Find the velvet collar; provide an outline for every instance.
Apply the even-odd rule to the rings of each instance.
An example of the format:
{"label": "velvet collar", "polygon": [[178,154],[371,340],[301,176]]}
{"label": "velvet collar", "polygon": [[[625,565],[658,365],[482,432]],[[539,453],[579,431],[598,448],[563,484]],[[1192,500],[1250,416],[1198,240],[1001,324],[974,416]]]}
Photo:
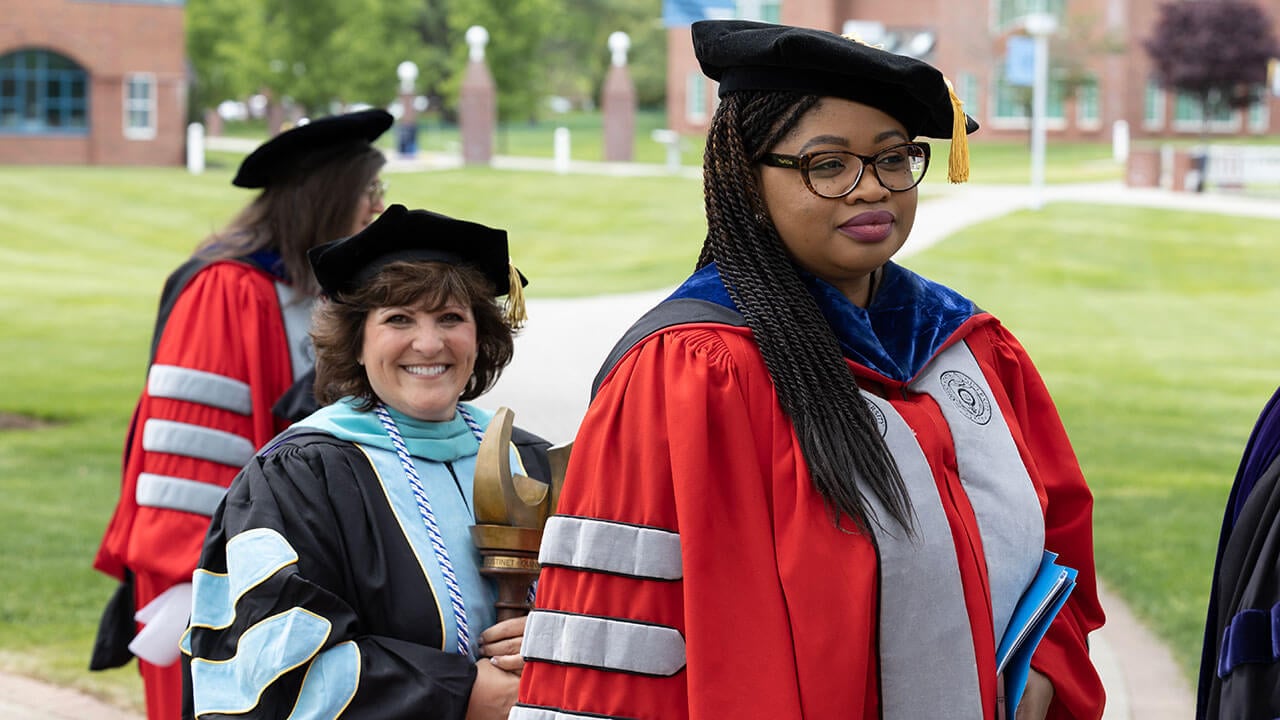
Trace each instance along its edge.
{"label": "velvet collar", "polygon": [[[446,422],[426,422],[406,416],[387,406],[398,427],[411,455],[438,462],[448,462],[475,455],[480,443],[460,415],[456,412],[451,420]],[[361,412],[355,409],[351,398],[344,398],[315,412],[295,425],[319,430],[348,441],[394,451],[389,437],[375,414],[371,412]],[[468,404],[467,409],[482,428],[489,422],[492,414]]]}
{"label": "velvet collar", "polygon": [[[981,312],[972,302],[955,291],[920,276],[890,261],[882,267],[879,286],[867,309],[856,306],[832,285],[804,271],[799,273],[840,343],[846,357],[890,379],[905,382],[914,378],[967,320]],[[716,265],[712,263],[695,272],[668,299],[691,298],[709,301],[737,311],[720,277]]]}
{"label": "velvet collar", "polygon": [[245,256],[245,260],[259,267],[276,278],[283,281],[287,280],[283,258],[279,252],[273,249],[263,249]]}

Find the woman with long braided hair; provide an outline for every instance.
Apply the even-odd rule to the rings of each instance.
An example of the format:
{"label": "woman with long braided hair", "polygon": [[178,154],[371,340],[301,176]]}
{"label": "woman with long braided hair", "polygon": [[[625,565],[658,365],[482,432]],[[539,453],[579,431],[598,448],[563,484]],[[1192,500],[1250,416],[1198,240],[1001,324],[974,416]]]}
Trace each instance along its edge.
{"label": "woman with long braided hair", "polygon": [[[1088,656],[1087,635],[1102,624],[1093,570],[1090,494],[1045,384],[1013,334],[962,294],[914,274],[891,260],[910,234],[932,150],[919,136],[951,139],[946,173],[954,183],[968,178],[967,135],[977,129],[937,68],[823,31],[743,21],[705,21],[693,24],[694,50],[722,98],[708,132],[704,164],[707,235],[694,274],[627,333],[597,375],[594,398],[577,436],[558,510],[544,531],[537,605],[528,620],[522,652],[527,661],[513,720],[565,718],[824,718],[1099,719],[1104,693]],[[1021,635],[1020,600],[1056,555],[1077,583],[1056,616],[1051,613],[1006,665],[1002,639]]]}

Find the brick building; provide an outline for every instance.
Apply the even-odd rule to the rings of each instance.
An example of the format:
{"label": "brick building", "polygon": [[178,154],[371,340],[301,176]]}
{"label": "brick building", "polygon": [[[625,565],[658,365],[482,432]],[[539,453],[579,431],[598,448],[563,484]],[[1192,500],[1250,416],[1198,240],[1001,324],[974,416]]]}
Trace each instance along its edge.
{"label": "brick building", "polygon": [[187,117],[184,0],[0,0],[0,164],[176,165],[184,162]]}
{"label": "brick building", "polygon": [[[1006,75],[1006,59],[1010,36],[1023,35],[1019,20],[1030,8],[1045,7],[1057,16],[1059,30],[1053,41],[1046,128],[1050,140],[1109,141],[1116,121],[1126,121],[1131,138],[1195,136],[1201,132],[1201,111],[1195,100],[1160,90],[1142,43],[1152,34],[1161,0],[664,0],[664,21],[668,29],[668,126],[680,132],[704,132],[716,101],[714,83],[702,76],[692,52],[688,23],[700,17],[755,19],[857,34],[875,45],[925,59],[941,69],[954,84],[969,113],[982,124],[981,139],[1025,137],[1030,125],[1029,88],[1015,86]],[[1274,88],[1249,110],[1213,118],[1209,132],[1224,135],[1260,135],[1280,133],[1280,98]],[[1280,28],[1280,0],[1259,0],[1260,4]]]}

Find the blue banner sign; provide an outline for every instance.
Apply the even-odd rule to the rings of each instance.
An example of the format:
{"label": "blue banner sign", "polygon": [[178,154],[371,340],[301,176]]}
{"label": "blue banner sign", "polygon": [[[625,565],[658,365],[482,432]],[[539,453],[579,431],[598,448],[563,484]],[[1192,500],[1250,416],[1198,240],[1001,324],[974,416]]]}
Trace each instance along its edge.
{"label": "blue banner sign", "polygon": [[1005,69],[1005,80],[1008,85],[1023,87],[1031,87],[1034,83],[1035,40],[1029,36],[1013,35],[1008,38],[1006,47],[1007,51]]}

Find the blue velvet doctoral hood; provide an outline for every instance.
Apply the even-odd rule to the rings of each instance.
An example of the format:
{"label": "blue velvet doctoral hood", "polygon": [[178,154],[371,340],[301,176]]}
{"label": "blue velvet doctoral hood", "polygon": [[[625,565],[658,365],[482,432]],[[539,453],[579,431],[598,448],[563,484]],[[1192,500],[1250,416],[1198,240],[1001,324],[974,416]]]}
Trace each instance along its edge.
{"label": "blue velvet doctoral hood", "polygon": [[[832,285],[802,270],[800,274],[840,343],[846,357],[890,379],[905,382],[911,380],[966,321],[981,312],[973,302],[951,289],[922,277],[890,261],[883,266],[879,287],[867,308],[857,307]],[[705,300],[738,311],[722,281],[714,262],[693,273],[668,299],[689,298]]]}

